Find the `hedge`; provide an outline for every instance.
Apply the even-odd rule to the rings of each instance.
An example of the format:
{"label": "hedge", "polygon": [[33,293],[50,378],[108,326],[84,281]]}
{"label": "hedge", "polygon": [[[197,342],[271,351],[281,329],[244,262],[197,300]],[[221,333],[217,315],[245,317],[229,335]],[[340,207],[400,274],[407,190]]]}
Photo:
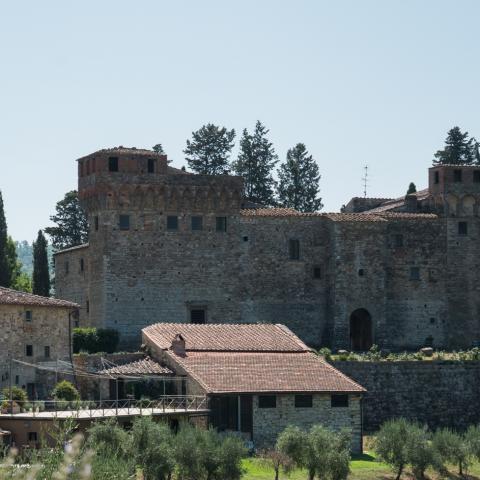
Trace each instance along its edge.
{"label": "hedge", "polygon": [[119,333],[116,329],[86,328],[75,328],[73,331],[73,349],[74,353],[86,352],[87,353],[97,353],[99,352],[114,353],[117,349],[119,341]]}

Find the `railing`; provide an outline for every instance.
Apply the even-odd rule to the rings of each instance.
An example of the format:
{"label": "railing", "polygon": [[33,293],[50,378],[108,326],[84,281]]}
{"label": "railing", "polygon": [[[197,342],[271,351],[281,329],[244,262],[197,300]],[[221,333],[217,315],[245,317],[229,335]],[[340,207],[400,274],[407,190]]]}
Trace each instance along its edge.
{"label": "railing", "polygon": [[97,400],[74,401],[52,400],[25,402],[19,403],[15,401],[5,400],[2,403],[1,414],[10,416],[21,415],[43,418],[64,418],[68,417],[89,418],[111,416],[157,414],[186,411],[184,412],[203,410],[208,408],[206,396],[185,395],[181,396],[167,395],[151,400],[147,399]]}

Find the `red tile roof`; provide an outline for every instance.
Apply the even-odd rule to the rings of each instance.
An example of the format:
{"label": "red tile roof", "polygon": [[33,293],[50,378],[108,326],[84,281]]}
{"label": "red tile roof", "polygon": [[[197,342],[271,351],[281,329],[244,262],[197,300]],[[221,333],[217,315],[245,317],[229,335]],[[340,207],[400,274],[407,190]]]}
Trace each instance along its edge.
{"label": "red tile roof", "polygon": [[0,304],[7,305],[43,306],[50,307],[79,308],[78,304],[68,301],[52,298],[35,295],[6,288],[0,286]]}
{"label": "red tile roof", "polygon": [[114,376],[143,375],[173,375],[173,372],[168,368],[161,365],[149,357],[138,360],[98,371],[97,373]]}
{"label": "red tile roof", "polygon": [[158,323],[142,329],[143,335],[149,339],[162,349],[169,349],[175,336],[179,333],[184,338],[186,351],[207,351],[284,352],[301,352],[311,350],[285,326],[277,324],[209,324],[204,325],[192,324]]}
{"label": "red tile roof", "polygon": [[365,391],[361,386],[327,363],[322,358],[311,352],[288,353],[282,352],[269,353],[245,352],[241,353],[233,352],[187,352],[185,356],[178,356],[172,352],[167,352],[169,356],[184,368],[186,372],[202,386],[207,393],[248,393],[269,392],[273,393],[290,392],[346,392],[359,393]]}
{"label": "red tile roof", "polygon": [[248,217],[283,217],[294,216],[298,217],[315,216],[322,216],[323,214],[316,212],[300,212],[292,208],[253,208],[247,209],[240,210],[240,215]]}
{"label": "red tile roof", "polygon": [[54,255],[56,255],[73,251],[84,249],[89,247],[89,243],[84,243],[86,244],[83,244],[67,248],[54,252]]}

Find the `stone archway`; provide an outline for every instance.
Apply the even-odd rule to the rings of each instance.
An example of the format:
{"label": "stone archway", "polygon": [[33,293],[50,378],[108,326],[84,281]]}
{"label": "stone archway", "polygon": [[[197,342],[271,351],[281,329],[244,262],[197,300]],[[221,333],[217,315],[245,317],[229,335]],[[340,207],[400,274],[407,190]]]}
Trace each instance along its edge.
{"label": "stone archway", "polygon": [[352,312],[350,316],[350,347],[352,351],[367,351],[373,346],[373,336],[372,321],[370,313],[363,307]]}

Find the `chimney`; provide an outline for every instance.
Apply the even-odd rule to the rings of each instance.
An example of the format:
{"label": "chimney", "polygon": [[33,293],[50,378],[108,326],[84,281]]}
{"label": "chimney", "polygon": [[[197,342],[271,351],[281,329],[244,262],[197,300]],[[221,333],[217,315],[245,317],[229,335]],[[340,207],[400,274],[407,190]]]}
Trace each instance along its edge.
{"label": "chimney", "polygon": [[406,211],[410,213],[416,213],[417,211],[417,198],[416,194],[406,194],[405,199]]}
{"label": "chimney", "polygon": [[172,341],[171,348],[171,349],[176,355],[181,356],[185,356],[186,352],[185,351],[185,340],[181,334],[177,334]]}

